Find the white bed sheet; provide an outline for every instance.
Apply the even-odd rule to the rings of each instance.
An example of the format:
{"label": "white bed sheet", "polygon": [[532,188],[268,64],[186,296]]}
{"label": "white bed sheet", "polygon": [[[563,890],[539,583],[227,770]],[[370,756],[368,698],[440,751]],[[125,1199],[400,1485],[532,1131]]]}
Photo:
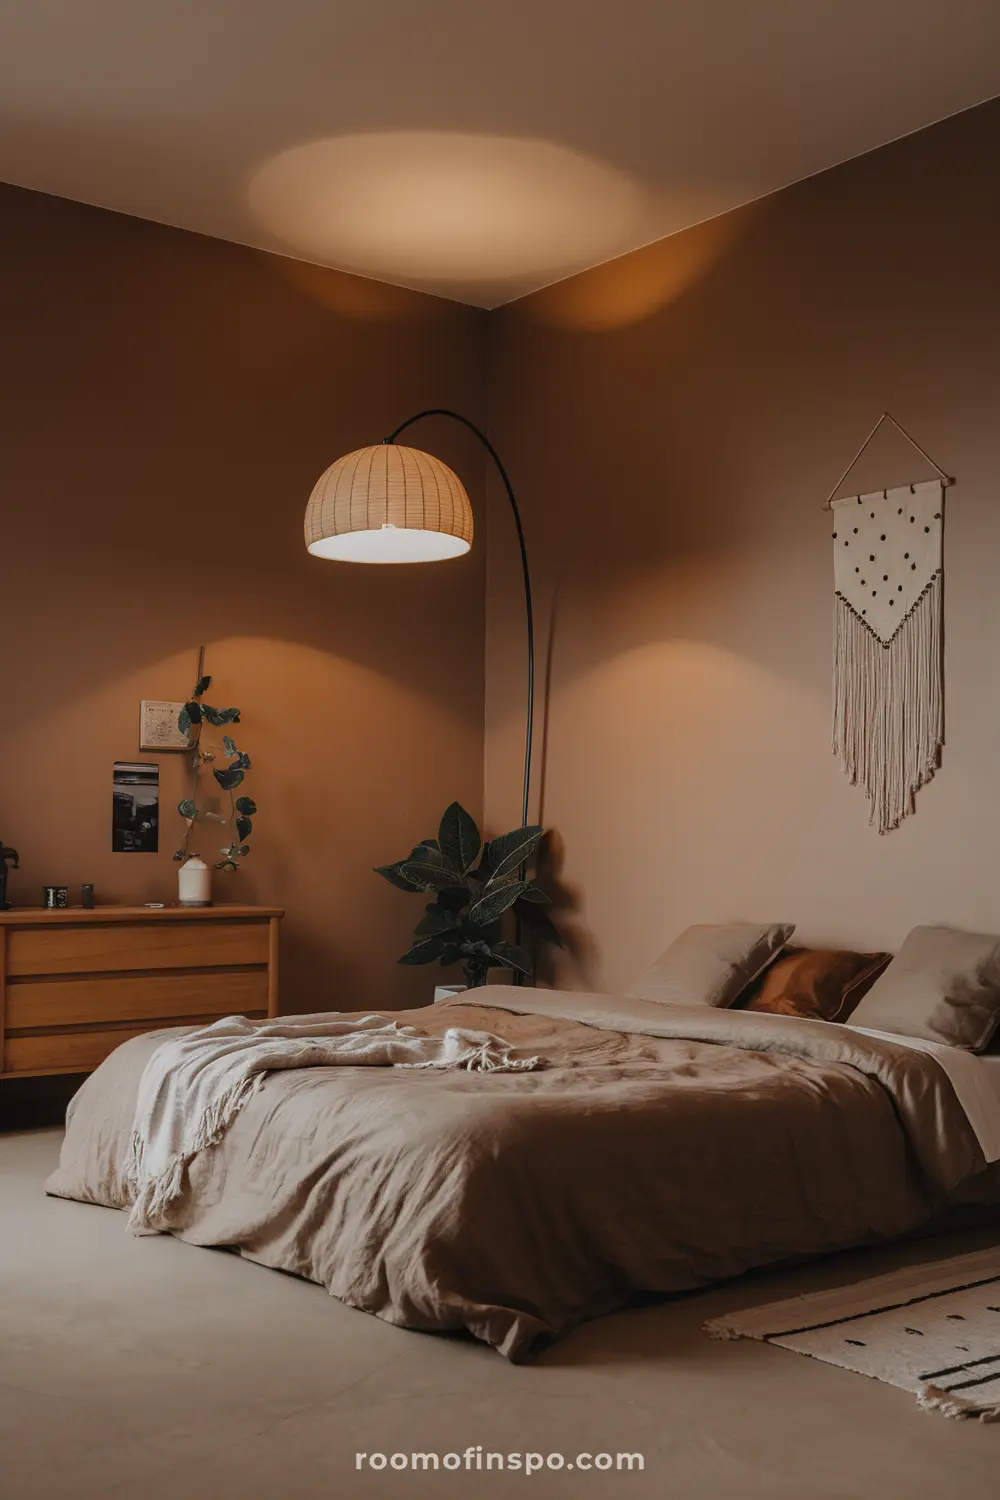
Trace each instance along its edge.
{"label": "white bed sheet", "polygon": [[1000,1160],[1000,1054],[979,1055],[941,1043],[857,1026],[848,1026],[857,1032],[928,1054],[935,1058],[946,1074],[977,1138],[987,1163]]}

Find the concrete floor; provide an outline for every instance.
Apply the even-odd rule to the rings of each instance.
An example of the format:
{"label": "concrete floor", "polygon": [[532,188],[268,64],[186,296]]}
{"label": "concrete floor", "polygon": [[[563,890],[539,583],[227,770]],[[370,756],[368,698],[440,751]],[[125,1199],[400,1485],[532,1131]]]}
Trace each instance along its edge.
{"label": "concrete floor", "polygon": [[[340,1496],[507,1497],[627,1496],[632,1500],[845,1500],[856,1497],[991,1500],[998,1494],[1000,1427],[956,1422],[918,1411],[911,1395],[757,1342],[713,1342],[699,1330],[704,1317],[990,1241],[987,1233],[847,1256],[790,1272],[768,1273],[690,1297],[590,1322],[530,1367],[514,1368],[485,1346],[394,1329],[329,1299],[322,1289],[215,1252],[163,1238],[132,1238],[118,1213],[43,1197],[40,1185],[57,1156],[60,1132],[48,1129],[0,1135],[0,1494],[7,1500],[117,1500],[314,1500]],[[437,1473],[355,1471],[355,1452],[463,1451],[476,1443],[495,1451],[642,1452],[644,1472]]]}

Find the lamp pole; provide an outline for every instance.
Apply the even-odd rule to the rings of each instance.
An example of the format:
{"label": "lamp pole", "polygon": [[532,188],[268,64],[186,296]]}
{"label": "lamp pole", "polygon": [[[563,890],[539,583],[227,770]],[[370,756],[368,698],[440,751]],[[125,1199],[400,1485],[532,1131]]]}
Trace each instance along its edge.
{"label": "lamp pole", "polygon": [[503,483],[511,507],[519,546],[525,597],[528,663],[527,668],[527,702],[522,804],[522,826],[528,826],[529,797],[533,733],[535,660],[533,610],[528,560],[520,513],[509,477],[499,456],[486,434],[472,421],[458,412],[444,408],[431,408],[416,413],[397,427],[383,442],[392,443],[410,426],[426,417],[441,416],[458,421],[476,436],[492,458]]}

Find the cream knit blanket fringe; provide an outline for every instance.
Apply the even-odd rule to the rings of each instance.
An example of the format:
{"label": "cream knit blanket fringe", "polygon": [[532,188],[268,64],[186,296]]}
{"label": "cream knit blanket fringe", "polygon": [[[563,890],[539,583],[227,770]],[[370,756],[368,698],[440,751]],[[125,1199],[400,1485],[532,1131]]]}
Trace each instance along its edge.
{"label": "cream knit blanket fringe", "polygon": [[186,1170],[198,1153],[219,1143],[271,1070],[324,1066],[385,1066],[491,1072],[530,1071],[546,1066],[540,1056],[516,1057],[509,1042],[494,1035],[451,1027],[436,1037],[379,1015],[344,1018],[333,1012],[276,1022],[255,1023],[236,1015],[193,1032],[166,1038],[150,1057],[140,1080],[125,1180],[132,1206],[127,1228],[138,1234],[165,1232],[167,1214],[182,1192]]}
{"label": "cream knit blanket fringe", "polygon": [[943,741],[943,700],[941,614],[942,582],[939,570],[886,646],[841,596],[836,597],[833,748],[852,784],[861,784],[870,802],[870,821],[882,835],[896,828],[913,809],[915,794],[935,774]]}
{"label": "cream knit blanket fringe", "polygon": [[982,1423],[994,1423],[1000,1421],[1000,1404],[978,1405],[958,1397],[955,1393],[930,1385],[921,1388],[917,1395],[917,1404],[922,1410],[935,1411],[946,1417],[957,1419],[976,1420]]}

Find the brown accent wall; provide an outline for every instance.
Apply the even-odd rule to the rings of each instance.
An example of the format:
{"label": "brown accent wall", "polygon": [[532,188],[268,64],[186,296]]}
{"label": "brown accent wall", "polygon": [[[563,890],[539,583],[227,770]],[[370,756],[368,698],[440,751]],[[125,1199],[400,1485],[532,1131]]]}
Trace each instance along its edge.
{"label": "brown accent wall", "polygon": [[[417,913],[412,902],[370,873],[371,866],[406,853],[454,796],[479,813],[482,781],[483,552],[433,568],[352,568],[312,559],[304,551],[301,516],[314,479],[339,454],[375,440],[423,405],[450,405],[483,419],[482,314],[458,305],[23,190],[1,187],[0,197],[0,490],[2,555],[0,833],[23,857],[10,885],[17,903],[38,904],[41,884],[94,882],[103,900],[162,900],[174,897],[182,764],[180,756],[139,757],[137,735],[140,698],[184,698],[193,684],[199,643],[207,646],[213,698],[242,707],[241,741],[254,758],[251,789],[259,804],[252,855],[236,881],[217,880],[216,895],[285,905],[283,996],[287,1008],[398,1006],[427,997],[434,975],[395,967]],[[161,764],[161,853],[110,853],[111,762],[154,757]],[[413,435],[464,475],[477,508],[484,463],[472,439],[440,421]]]}
{"label": "brown accent wall", "polygon": [[[995,101],[757,203],[522,300],[491,317],[492,433],[519,490],[543,617],[541,664],[549,688],[536,765],[542,816],[564,848],[563,880],[576,911],[576,958],[561,977],[611,989],[635,976],[686,923],[740,917],[797,921],[802,940],[893,947],[913,923],[933,921],[1000,930],[1000,294],[998,290],[1000,103]],[[828,517],[819,505],[881,411],[888,407],[959,481],[946,502],[947,744],[942,768],[901,830],[881,839],[868,826],[864,796],[848,785],[830,753],[832,575]],[[494,824],[516,819],[523,684],[520,607],[509,523],[497,507],[491,520],[487,669],[486,813]],[[885,441],[855,470],[854,485],[871,488],[930,476],[926,464],[899,442]]]}

